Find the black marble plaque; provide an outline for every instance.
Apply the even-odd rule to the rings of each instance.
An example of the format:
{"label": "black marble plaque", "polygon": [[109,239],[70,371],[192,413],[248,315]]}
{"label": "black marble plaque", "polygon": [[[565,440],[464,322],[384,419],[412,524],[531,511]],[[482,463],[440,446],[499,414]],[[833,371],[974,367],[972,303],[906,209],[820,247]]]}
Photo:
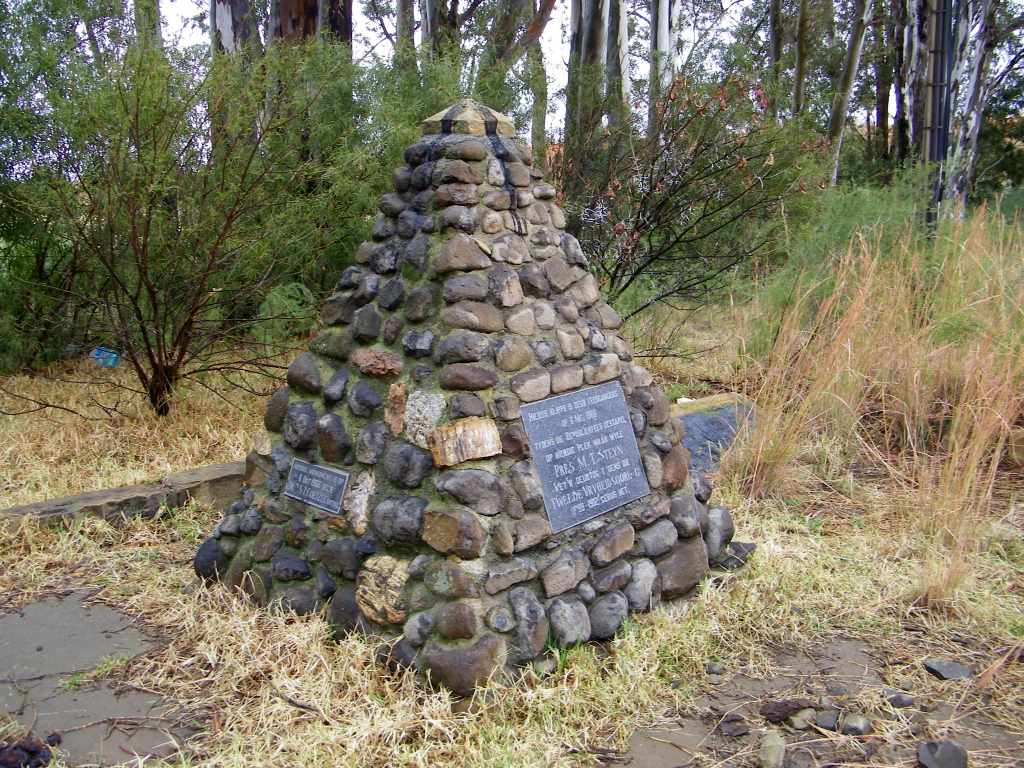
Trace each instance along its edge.
{"label": "black marble plaque", "polygon": [[335,515],[340,514],[342,501],[348,482],[349,474],[339,470],[311,463],[298,459],[293,459],[284,491],[284,495]]}
{"label": "black marble plaque", "polygon": [[558,532],[572,527],[648,494],[650,490],[643,467],[620,382],[612,381],[607,383],[521,406],[521,415],[541,482],[545,505],[552,530]]}

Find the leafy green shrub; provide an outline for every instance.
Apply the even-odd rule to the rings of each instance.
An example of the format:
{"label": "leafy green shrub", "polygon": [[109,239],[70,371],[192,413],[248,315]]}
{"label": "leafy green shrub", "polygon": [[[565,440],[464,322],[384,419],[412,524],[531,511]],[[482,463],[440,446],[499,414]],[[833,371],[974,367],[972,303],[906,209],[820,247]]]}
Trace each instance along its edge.
{"label": "leafy green shrub", "polygon": [[308,333],[313,326],[317,304],[316,297],[304,284],[294,282],[274,287],[259,306],[258,319],[254,334],[261,343],[268,345],[279,344]]}

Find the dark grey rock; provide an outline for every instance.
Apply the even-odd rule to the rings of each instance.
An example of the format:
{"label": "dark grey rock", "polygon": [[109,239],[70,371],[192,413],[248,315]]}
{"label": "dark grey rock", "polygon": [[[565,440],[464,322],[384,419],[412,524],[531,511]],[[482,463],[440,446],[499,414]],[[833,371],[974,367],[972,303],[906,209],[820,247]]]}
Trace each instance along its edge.
{"label": "dark grey rock", "polygon": [[548,606],[548,614],[551,632],[556,643],[563,648],[585,642],[589,639],[591,632],[590,619],[587,607],[577,596],[555,598]]}
{"label": "dark grey rock", "polygon": [[693,487],[696,500],[703,504],[707,504],[712,494],[713,490],[711,482],[709,478],[701,472],[694,472],[691,476],[693,479]]}
{"label": "dark grey rock", "polygon": [[486,410],[484,402],[477,394],[461,392],[452,396],[449,401],[449,411],[452,418],[458,418],[476,416],[483,416]]}
{"label": "dark grey rock", "polygon": [[295,585],[285,589],[280,593],[281,606],[283,610],[290,611],[300,615],[307,615],[315,612],[321,605],[314,587],[303,585]]}
{"label": "dark grey rock", "polygon": [[539,477],[533,464],[529,460],[517,462],[509,469],[509,478],[525,509],[530,510],[539,509],[543,504],[542,488]]}
{"label": "dark grey rock", "polygon": [[485,357],[490,347],[490,341],[487,336],[473,331],[456,331],[445,337],[438,346],[435,356],[436,361],[443,364],[477,362]]}
{"label": "dark grey rock", "polygon": [[610,639],[618,630],[626,618],[628,611],[628,601],[622,593],[617,591],[608,593],[599,597],[590,605],[589,610],[592,637],[599,640]]}
{"label": "dark grey rock", "polygon": [[630,610],[650,610],[652,606],[656,604],[660,595],[660,590],[657,583],[657,569],[649,559],[633,560],[633,567],[630,577],[630,582],[623,591],[630,605]]}
{"label": "dark grey rock", "polygon": [[436,307],[436,290],[432,284],[416,287],[409,293],[404,306],[404,313],[407,319],[413,322],[418,322],[429,318],[434,314]]}
{"label": "dark grey rock", "polygon": [[453,228],[472,235],[476,228],[476,223],[472,208],[460,205],[453,205],[442,210],[439,216],[439,221],[442,228],[447,227]]}
{"label": "dark grey rock", "polygon": [[495,397],[491,404],[492,412],[495,418],[504,421],[511,421],[520,418],[520,402],[519,398],[513,395],[504,395]]}
{"label": "dark grey rock", "polygon": [[578,584],[575,591],[582,601],[588,604],[592,602],[596,597],[597,593],[590,581],[585,579]]}
{"label": "dark grey rock", "polygon": [[340,636],[352,630],[366,626],[366,621],[362,615],[355,598],[355,592],[354,587],[347,585],[340,585],[331,600],[328,610],[328,618],[335,627],[336,634]]}
{"label": "dark grey rock", "polygon": [[360,341],[369,342],[376,340],[380,334],[382,323],[381,317],[377,311],[373,306],[365,306],[358,310],[354,316],[352,326],[354,338]]}
{"label": "dark grey rock", "polygon": [[253,552],[253,559],[256,561],[265,561],[270,560],[283,544],[284,540],[284,530],[282,526],[278,525],[264,525],[254,539]]}
{"label": "dark grey rock", "polygon": [[667,599],[673,599],[684,595],[696,586],[708,571],[708,562],[706,548],[702,537],[694,537],[687,539],[680,539],[669,553],[659,558],[656,562],[662,594]]}
{"label": "dark grey rock", "polygon": [[415,358],[421,358],[428,357],[432,354],[435,338],[433,331],[429,329],[417,330],[419,329],[413,329],[406,332],[402,340],[403,350],[407,356]]}
{"label": "dark grey rock", "polygon": [[366,381],[359,381],[349,389],[347,401],[349,408],[353,415],[360,417],[370,417],[382,403],[381,395]]}
{"label": "dark grey rock", "polygon": [[535,341],[532,345],[535,357],[540,365],[544,366],[549,366],[558,361],[557,351],[555,345],[548,340]]}
{"label": "dark grey rock", "polygon": [[268,401],[264,418],[264,424],[267,430],[280,433],[283,427],[288,405],[290,392],[290,388],[286,386],[276,389]]}
{"label": "dark grey rock", "polygon": [[906,692],[890,688],[885,688],[884,693],[886,700],[893,708],[900,709],[908,708],[914,706],[916,702],[914,697]]}
{"label": "dark grey rock", "polygon": [[521,286],[525,295],[540,298],[547,297],[551,291],[551,287],[543,269],[537,264],[531,263],[523,266],[519,269],[518,274]]}
{"label": "dark grey rock", "polygon": [[336,463],[344,461],[352,447],[351,440],[340,417],[334,413],[326,413],[317,420],[317,435],[321,456],[326,461]]}
{"label": "dark grey rock", "polygon": [[662,432],[652,429],[647,434],[648,441],[662,454],[668,453],[672,449],[672,444],[670,438]]}
{"label": "dark grey rock", "polygon": [[240,532],[247,535],[256,535],[262,526],[262,519],[257,508],[248,508],[243,514],[240,521],[239,528]]}
{"label": "dark grey rock", "polygon": [[193,565],[194,570],[198,577],[207,583],[217,580],[222,574],[226,573],[230,559],[224,551],[216,538],[211,537],[205,540],[194,556]]}
{"label": "dark grey rock", "polygon": [[411,489],[419,487],[426,475],[433,468],[433,461],[430,453],[406,442],[393,442],[385,454],[382,464],[385,477],[393,484],[399,487]]}
{"label": "dark grey rock", "polygon": [[423,519],[423,515],[428,503],[426,499],[410,496],[390,496],[381,500],[371,514],[371,521],[376,532],[383,541],[390,544],[412,544],[418,541]]}
{"label": "dark grey rock", "polygon": [[[373,300],[378,294],[380,287],[380,278],[374,274],[366,274],[360,281],[358,287],[351,297],[351,302],[354,308],[364,306]],[[380,250],[380,247],[375,247],[374,251]]]}
{"label": "dark grey rock", "polygon": [[427,641],[435,626],[435,622],[431,613],[427,611],[423,611],[415,614],[408,618],[403,627],[403,637],[415,648],[421,647]]}
{"label": "dark grey rock", "polygon": [[336,284],[335,290],[340,291],[350,289],[357,287],[366,273],[364,269],[358,265],[352,265],[343,270]]}
{"label": "dark grey rock", "polygon": [[721,507],[714,507],[708,511],[708,526],[704,533],[704,539],[707,547],[708,561],[715,561],[731,541],[735,531],[735,527],[729,510]]}
{"label": "dark grey rock", "polygon": [[627,585],[630,579],[632,570],[630,563],[624,560],[619,560],[610,565],[593,571],[590,580],[595,590],[601,593],[620,590]]}
{"label": "dark grey rock", "polygon": [[273,579],[281,581],[306,580],[312,576],[309,564],[303,558],[284,552],[279,552],[273,557],[272,566]]}
{"label": "dark grey rock", "polygon": [[917,755],[917,762],[923,768],[968,768],[968,752],[960,743],[951,740],[921,742],[918,746]]}
{"label": "dark grey rock", "polygon": [[394,235],[396,230],[394,221],[380,214],[375,220],[374,224],[371,231],[371,238],[376,241],[381,241],[389,238]]}
{"label": "dark grey rock", "polygon": [[449,278],[443,283],[442,296],[445,302],[454,303],[465,300],[477,301],[484,300],[488,293],[488,286],[484,279],[474,274],[459,274]]}
{"label": "dark grey rock", "polygon": [[534,658],[543,651],[549,634],[549,622],[543,606],[535,594],[528,587],[515,587],[507,594],[516,624],[508,659],[514,663],[521,663]]}
{"label": "dark grey rock", "polygon": [[873,730],[871,721],[866,715],[859,713],[848,713],[842,718],[841,732],[845,735],[865,735],[870,734]]}
{"label": "dark grey rock", "polygon": [[967,679],[974,675],[974,670],[967,666],[951,660],[938,658],[930,658],[924,660],[924,666],[927,671],[934,676],[942,680],[948,680]]}
{"label": "dark grey rock", "polygon": [[345,396],[349,378],[349,372],[347,368],[341,367],[332,375],[327,384],[323,389],[323,398],[329,404],[340,402]]}
{"label": "dark grey rock", "polygon": [[697,501],[691,493],[680,493],[672,498],[670,509],[669,519],[675,526],[680,537],[689,538],[702,534],[708,527],[708,514],[707,507]]}
{"label": "dark grey rock", "polygon": [[394,243],[387,243],[382,246],[374,250],[373,254],[371,255],[369,265],[376,273],[383,275],[392,273],[396,271],[401,254],[399,247]]}
{"label": "dark grey rock", "polygon": [[817,727],[827,731],[838,732],[839,728],[839,722],[841,718],[841,713],[837,710],[831,709],[819,712],[815,719],[815,723]]}
{"label": "dark grey rock", "polygon": [[351,537],[343,537],[330,540],[322,546],[320,553],[320,562],[333,574],[342,576],[347,579],[354,580],[362,563],[364,556],[358,551],[356,539]]}
{"label": "dark grey rock", "polygon": [[497,606],[489,610],[486,619],[486,623],[492,630],[502,633],[507,633],[511,631],[515,628],[516,624],[515,620],[509,610],[501,606]]}
{"label": "dark grey rock", "polygon": [[649,557],[656,557],[668,552],[678,539],[678,533],[674,524],[668,519],[663,518],[652,525],[636,533],[637,542],[645,555]]}
{"label": "dark grey rock", "polygon": [[318,597],[322,599],[328,599],[334,594],[337,588],[336,582],[332,579],[330,575],[323,566],[317,566],[315,573],[315,590]]}
{"label": "dark grey rock", "polygon": [[404,327],[404,322],[400,316],[393,315],[384,322],[382,333],[382,339],[386,345],[393,345],[398,339]]}
{"label": "dark grey rock", "polygon": [[435,484],[437,489],[454,497],[457,501],[470,507],[480,515],[493,516],[507,511],[509,507],[511,492],[507,484],[497,476],[485,470],[475,469],[447,470],[436,477]]}
{"label": "dark grey rock", "polygon": [[290,387],[312,394],[320,394],[322,386],[320,369],[315,357],[311,353],[306,352],[301,354],[290,364],[287,374],[287,382]]}
{"label": "dark grey rock", "polygon": [[384,422],[378,420],[370,422],[360,431],[356,443],[356,458],[360,463],[371,465],[376,464],[382,457],[386,448],[390,430]]}
{"label": "dark grey rock", "polygon": [[745,565],[750,556],[756,551],[756,544],[750,543],[732,541],[725,550],[719,556],[714,565],[718,568],[729,571],[737,570]]}
{"label": "dark grey rock", "polygon": [[384,284],[379,293],[377,301],[379,306],[387,310],[394,310],[400,306],[405,296],[405,286],[404,282],[399,276],[390,280]]}
{"label": "dark grey rock", "polygon": [[416,235],[408,242],[402,255],[402,261],[418,272],[422,272],[426,267],[430,244],[428,237],[422,233],[434,230],[434,217],[424,216],[419,218],[419,225],[423,232]]}
{"label": "dark grey rock", "polygon": [[294,449],[301,450],[309,448],[313,443],[316,437],[316,431],[317,413],[315,408],[310,402],[293,404],[288,407],[283,430],[283,436],[286,443]]}

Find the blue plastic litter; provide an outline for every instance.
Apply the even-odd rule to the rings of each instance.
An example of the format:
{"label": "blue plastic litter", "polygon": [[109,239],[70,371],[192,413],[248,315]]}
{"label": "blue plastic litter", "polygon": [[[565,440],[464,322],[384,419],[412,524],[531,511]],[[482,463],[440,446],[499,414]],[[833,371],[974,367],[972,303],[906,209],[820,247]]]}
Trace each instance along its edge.
{"label": "blue plastic litter", "polygon": [[89,356],[96,364],[102,367],[113,368],[118,366],[121,360],[121,355],[117,351],[104,347],[97,347],[92,350]]}

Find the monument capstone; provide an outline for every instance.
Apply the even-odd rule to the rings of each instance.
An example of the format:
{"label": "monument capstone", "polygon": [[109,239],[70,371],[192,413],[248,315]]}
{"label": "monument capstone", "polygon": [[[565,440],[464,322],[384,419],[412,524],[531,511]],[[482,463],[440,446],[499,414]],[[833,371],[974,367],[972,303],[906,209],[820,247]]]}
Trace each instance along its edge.
{"label": "monument capstone", "polygon": [[323,609],[340,632],[357,629],[390,638],[389,660],[414,667],[460,694],[468,694],[498,669],[531,663],[551,643],[563,646],[613,636],[627,616],[693,590],[731,535],[731,521],[709,521],[706,492],[694,493],[680,421],[670,418],[669,404],[619,333],[621,318],[602,298],[580,245],[568,231],[555,189],[544,181],[508,118],[469,100],[425,120],[422,140],[408,148],[371,233],[323,306],[321,332],[287,370],[287,384],[270,397],[264,422],[274,441],[270,455],[255,458],[266,476],[232,504],[194,559],[198,576],[242,590],[257,602],[303,613]]}

